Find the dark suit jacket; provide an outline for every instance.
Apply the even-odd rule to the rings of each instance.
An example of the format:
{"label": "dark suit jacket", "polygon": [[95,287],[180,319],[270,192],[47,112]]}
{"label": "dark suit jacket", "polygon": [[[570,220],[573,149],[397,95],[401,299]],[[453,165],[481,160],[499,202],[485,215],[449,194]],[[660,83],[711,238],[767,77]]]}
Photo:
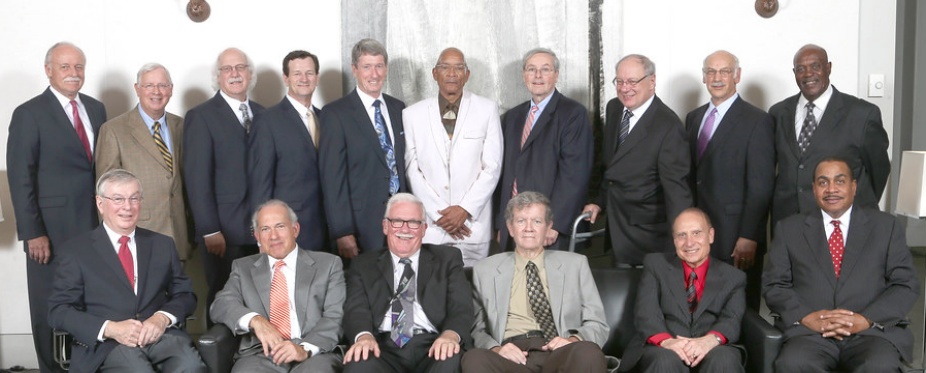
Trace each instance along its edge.
{"label": "dark suit jacket", "polygon": [[[184,135],[183,170],[190,209],[193,215],[196,242],[202,242],[204,235],[221,231],[228,245],[238,245],[255,244],[250,227],[250,210],[247,198],[247,134],[229,105],[218,91],[214,97],[187,112],[184,122]],[[253,100],[249,104],[256,119],[265,109]]]}
{"label": "dark suit jacket", "polygon": [[637,334],[629,345],[621,364],[621,371],[627,371],[637,363],[648,338],[659,333],[668,333],[673,336],[700,337],[714,330],[724,335],[729,343],[735,343],[739,337],[743,315],[746,309],[745,298],[746,275],[730,265],[716,260],[710,261],[702,296],[694,313],[689,312],[686,290],[683,264],[676,253],[650,253],[644,260],[644,271],[640,284],[634,312]]}
{"label": "dark suit jacket", "polygon": [[717,127],[702,158],[698,161],[697,152],[699,128],[708,108],[706,104],[687,114],[686,122],[692,167],[689,180],[696,205],[707,213],[715,230],[715,240],[711,247],[712,257],[731,263],[731,254],[738,238],[742,237],[756,241],[759,245],[758,259],[765,251],[767,216],[772,194],[775,172],[775,162],[773,132],[773,124],[768,114],[738,97],[730,107]]}
{"label": "dark suit jacket", "polygon": [[824,229],[821,209],[817,209],[787,218],[778,223],[763,276],[763,294],[771,311],[778,314],[775,324],[784,334],[785,341],[791,337],[820,334],[796,323],[809,313],[824,309],[845,309],[859,313],[873,322],[883,325],[883,329],[871,328],[859,334],[885,338],[895,346],[906,361],[911,361],[913,335],[907,328],[906,316],[919,294],[919,285],[910,252],[907,246],[904,225],[891,215],[872,209],[864,209],[856,205],[852,210],[847,234],[840,278],[836,279]]}
{"label": "dark suit jacket", "polygon": [[[440,332],[451,330],[461,336],[463,349],[473,345],[470,331],[473,326],[474,314],[471,285],[464,275],[462,255],[458,249],[446,246],[423,244],[420,250],[417,278],[417,299],[428,319]],[[344,323],[345,336],[352,343],[356,335],[365,331],[376,335],[390,305],[390,301],[395,289],[392,260],[389,250],[385,248],[376,252],[367,252],[355,258],[347,274],[347,297],[344,307],[345,312]]]}
{"label": "dark suit jacket", "polygon": [[539,192],[549,198],[554,217],[553,227],[561,236],[570,234],[573,221],[580,213],[587,200],[588,186],[594,156],[593,133],[586,108],[576,101],[564,96],[557,89],[536,122],[525,144],[521,148],[521,137],[531,104],[529,100],[507,111],[502,117],[502,128],[504,140],[504,153],[497,208],[496,226],[500,231],[500,245],[504,250],[510,237],[505,223],[504,212],[512,194],[513,182],[517,179],[519,192],[532,191]]}
{"label": "dark suit jacket", "polygon": [[278,199],[287,203],[296,213],[300,229],[297,241],[300,248],[311,250],[328,250],[326,237],[327,231],[324,212],[317,151],[299,113],[285,96],[280,103],[267,109],[255,120],[249,137],[248,160],[248,194],[252,211],[269,199]]}
{"label": "dark suit jacket", "polygon": [[[99,223],[94,196],[95,180],[93,163],[87,159],[85,151],[71,123],[50,86],[44,92],[16,108],[12,114],[7,147],[7,162],[8,178],[19,239],[25,241],[47,234],[53,247],[79,234],[96,227]],[[86,109],[94,134],[99,134],[100,125],[107,120],[103,104],[89,96],[80,93],[80,98]]]}
{"label": "dark suit jacket", "polygon": [[[325,208],[331,238],[335,239],[354,234],[361,252],[381,250],[385,245],[381,222],[385,213],[385,204],[390,197],[389,190],[390,172],[376,132],[356,89],[347,95],[325,106],[321,114],[320,167]],[[404,156],[405,144],[402,111],[406,106],[403,102],[390,96],[383,94],[393,130],[393,145],[400,188],[400,192],[407,191]]]}
{"label": "dark suit jacket", "polygon": [[[60,249],[61,259],[55,278],[53,294],[49,300],[49,322],[52,327],[66,331],[71,334],[78,344],[72,345],[71,372],[94,372],[118,343],[112,338],[100,343],[96,338],[106,320],[119,321],[130,319],[145,320],[158,311],[165,311],[182,321],[195,310],[196,302],[190,279],[185,275],[172,238],[140,228],[136,228],[135,237],[137,256],[137,296],[129,283],[114,247],[102,225],[65,243]],[[178,329],[169,328],[166,333],[186,333]]]}
{"label": "dark suit jacket", "polygon": [[858,182],[855,205],[866,207],[875,207],[883,194],[891,167],[887,151],[889,140],[883,126],[879,108],[868,102],[838,91],[834,86],[832,96],[804,154],[800,154],[794,122],[800,93],[774,105],[769,111],[775,123],[775,143],[777,154],[777,175],[772,206],[772,222],[775,223],[793,214],[818,210],[812,189],[813,176],[817,162],[829,156],[840,156],[847,159]]}
{"label": "dark suit jacket", "polygon": [[642,263],[645,254],[653,252],[667,252],[672,250],[670,235],[672,221],[685,208],[693,206],[688,181],[690,162],[686,133],[677,115],[658,98],[654,97],[651,106],[642,114],[622,145],[618,147],[618,135],[624,107],[618,99],[612,99],[607,106],[607,120],[604,130],[602,162],[605,168],[598,205],[608,211],[608,228],[612,248],[619,263],[638,265]]}

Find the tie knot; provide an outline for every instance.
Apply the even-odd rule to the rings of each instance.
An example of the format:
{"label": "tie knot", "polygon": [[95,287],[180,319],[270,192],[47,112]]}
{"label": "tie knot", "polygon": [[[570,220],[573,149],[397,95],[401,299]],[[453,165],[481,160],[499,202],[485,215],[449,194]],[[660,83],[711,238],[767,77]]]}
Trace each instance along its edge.
{"label": "tie knot", "polygon": [[808,102],[805,106],[808,111],[812,111],[815,107],[815,104],[812,102]]}
{"label": "tie knot", "polygon": [[282,260],[278,260],[278,261],[274,263],[274,269],[277,271],[281,270],[285,265],[285,262]]}
{"label": "tie knot", "polygon": [[159,121],[155,121],[153,125],[153,129],[156,131],[158,131],[160,129],[160,125]]}
{"label": "tie knot", "polygon": [[130,237],[126,236],[121,236],[118,241],[121,244],[126,244],[130,239]]}
{"label": "tie knot", "polygon": [[623,114],[624,118],[628,119],[632,117],[634,115],[633,112],[627,109],[625,109]]}
{"label": "tie knot", "polygon": [[533,105],[530,110],[532,112],[530,113],[535,113],[539,110],[539,106]]}
{"label": "tie knot", "polygon": [[77,104],[76,100],[70,100],[69,104],[76,108],[77,106]]}
{"label": "tie knot", "polygon": [[712,116],[716,115],[718,111],[716,107],[714,108],[713,108],[709,115]]}
{"label": "tie knot", "polygon": [[374,107],[379,108],[381,104],[381,101],[377,99],[377,100],[374,101],[373,104]]}
{"label": "tie knot", "polygon": [[528,261],[526,265],[526,268],[529,270],[537,270],[537,267],[535,263],[531,261]]}
{"label": "tie knot", "polygon": [[411,264],[411,260],[407,258],[401,258],[399,261],[399,263],[405,265],[409,265]]}
{"label": "tie knot", "polygon": [[839,220],[832,220],[831,223],[835,228],[839,228],[841,223]]}
{"label": "tie knot", "polygon": [[247,111],[248,107],[247,104],[243,103],[242,102],[239,106],[239,110],[243,111]]}

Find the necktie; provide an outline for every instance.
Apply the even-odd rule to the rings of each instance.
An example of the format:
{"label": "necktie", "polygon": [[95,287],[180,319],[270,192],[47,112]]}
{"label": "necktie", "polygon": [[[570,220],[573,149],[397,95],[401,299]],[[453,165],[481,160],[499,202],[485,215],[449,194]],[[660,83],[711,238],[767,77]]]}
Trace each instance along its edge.
{"label": "necktie", "polygon": [[[522,150],[532,130],[535,119],[536,112],[539,110],[539,106],[532,106],[529,112],[529,114],[522,131],[521,142],[521,148]],[[518,194],[517,181],[516,177],[513,183],[512,194],[512,198]]]}
{"label": "necktie", "polygon": [[538,274],[538,270],[535,264],[529,261],[526,267],[527,279],[527,287],[529,303],[536,322],[540,326],[547,341],[551,340],[558,335],[552,316],[552,310],[548,301]]}
{"label": "necktie", "polygon": [[252,122],[251,118],[249,113],[247,104],[243,103],[239,107],[239,111],[241,111],[242,117],[242,124],[245,129],[246,133],[249,133],[251,128]]}
{"label": "necktie", "polygon": [[697,151],[698,159],[702,157],[710,141],[712,134],[716,118],[717,110],[715,107],[710,113],[706,120],[704,125],[701,130],[698,137]]}
{"label": "necktie", "polygon": [[454,104],[450,103],[445,108],[446,112],[442,116],[441,120],[446,132],[448,137],[452,139],[456,121],[457,117],[455,112],[457,108]]}
{"label": "necktie", "polygon": [[398,263],[404,264],[404,270],[396,291],[397,296],[393,299],[391,307],[392,327],[390,334],[391,339],[401,348],[413,337],[414,321],[414,303],[416,292],[415,273],[411,266],[411,261],[407,258],[401,258]]}
{"label": "necktie", "polygon": [[278,260],[274,265],[274,271],[271,283],[270,298],[270,321],[276,328],[284,339],[290,339],[291,326],[290,325],[289,304],[288,291],[285,276],[282,272],[282,269],[285,264],[284,260]]}
{"label": "necktie", "polygon": [[688,284],[686,290],[687,300],[689,307],[690,312],[692,313],[696,310],[698,303],[696,288],[695,284],[697,279],[697,275],[693,268],[688,278]]}
{"label": "necktie", "polygon": [[162,136],[160,131],[161,127],[159,121],[155,121],[153,127],[153,137],[157,148],[165,162],[167,166],[168,172],[173,173],[173,166],[172,157],[170,152]]}
{"label": "necktie", "polygon": [[630,129],[629,124],[630,119],[634,114],[629,110],[625,109],[623,115],[622,120],[620,125],[619,134],[618,145],[621,145],[629,134]]}
{"label": "necktie", "polygon": [[397,193],[399,186],[399,182],[397,174],[396,161],[393,147],[386,130],[384,118],[380,107],[381,105],[381,100],[375,100],[373,104],[375,108],[374,118],[375,130],[379,139],[380,146],[385,154],[387,165],[390,170],[390,180],[389,187],[390,195]]}
{"label": "necktie", "polygon": [[81,142],[87,156],[88,160],[92,161],[92,152],[90,146],[89,140],[82,122],[82,120],[79,114],[78,108],[76,100],[71,100],[70,103],[72,107],[72,111],[75,130],[79,139]]}
{"label": "necktie", "polygon": [[808,102],[805,107],[807,112],[801,130],[798,140],[798,144],[802,154],[804,153],[806,149],[810,144],[810,139],[818,124],[813,113],[815,106],[812,102]]}
{"label": "necktie", "polygon": [[842,231],[840,227],[840,220],[834,220],[830,223],[834,225],[834,229],[828,240],[829,249],[832,259],[836,277],[839,278],[841,269],[841,263],[843,259],[844,249],[844,243]]}
{"label": "necktie", "polygon": [[120,245],[118,256],[131,287],[134,289],[135,285],[135,281],[133,257],[128,245],[128,241],[131,239],[127,236],[121,236],[118,241]]}
{"label": "necktie", "polygon": [[312,108],[309,108],[307,112],[306,111],[307,125],[308,129],[313,142],[316,148],[318,147],[319,135],[319,127]]}

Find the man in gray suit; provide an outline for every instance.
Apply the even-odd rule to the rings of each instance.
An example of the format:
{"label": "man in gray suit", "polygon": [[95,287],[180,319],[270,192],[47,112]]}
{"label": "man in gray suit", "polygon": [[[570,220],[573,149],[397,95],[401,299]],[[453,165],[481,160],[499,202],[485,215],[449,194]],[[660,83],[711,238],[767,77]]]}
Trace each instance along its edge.
{"label": "man in gray suit", "polygon": [[507,225],[515,243],[515,250],[492,256],[476,264],[473,275],[476,320],[472,332],[476,347],[465,354],[463,360],[463,372],[507,372],[514,371],[537,372],[543,371],[604,372],[606,365],[601,348],[609,334],[602,303],[586,259],[583,255],[561,251],[545,251],[543,245],[546,234],[553,226],[553,215],[549,200],[538,192],[522,192],[511,198],[505,211]]}
{"label": "man in gray suit", "polygon": [[315,251],[297,250],[296,239],[300,229],[294,211],[282,201],[270,200],[257,208],[252,221],[254,232],[262,253],[239,259],[234,262],[230,278],[225,287],[218,293],[210,311],[213,321],[226,325],[236,334],[243,334],[232,372],[272,371],[277,372],[340,372],[340,354],[334,352],[340,334],[346,288],[340,259],[331,254]]}

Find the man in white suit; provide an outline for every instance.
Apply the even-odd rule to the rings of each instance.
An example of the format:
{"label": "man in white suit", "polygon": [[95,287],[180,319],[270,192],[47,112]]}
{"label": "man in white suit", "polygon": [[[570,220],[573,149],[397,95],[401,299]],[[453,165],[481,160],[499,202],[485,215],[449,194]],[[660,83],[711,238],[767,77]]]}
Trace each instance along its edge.
{"label": "man in white suit", "polygon": [[505,211],[505,219],[515,243],[515,251],[498,254],[481,261],[474,267],[473,276],[475,306],[475,321],[472,334],[476,348],[468,350],[462,359],[463,371],[482,373],[559,371],[580,372],[605,372],[606,363],[601,348],[609,334],[600,297],[585,256],[569,252],[553,250],[545,251],[543,244],[548,230],[553,229],[553,217],[549,199],[537,192],[521,192],[510,200]]}
{"label": "man in white suit", "polygon": [[487,256],[491,237],[492,197],[499,178],[502,153],[502,138],[497,103],[463,90],[470,73],[463,54],[458,48],[447,48],[441,53],[432,73],[439,86],[438,97],[423,100],[405,109],[403,113],[406,135],[406,150],[405,154],[407,177],[412,192],[424,202],[428,227],[423,243],[454,246],[462,251],[464,263],[469,267]]}

